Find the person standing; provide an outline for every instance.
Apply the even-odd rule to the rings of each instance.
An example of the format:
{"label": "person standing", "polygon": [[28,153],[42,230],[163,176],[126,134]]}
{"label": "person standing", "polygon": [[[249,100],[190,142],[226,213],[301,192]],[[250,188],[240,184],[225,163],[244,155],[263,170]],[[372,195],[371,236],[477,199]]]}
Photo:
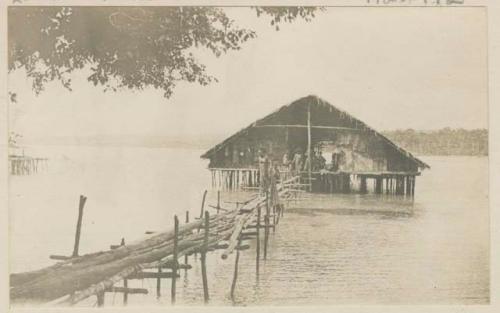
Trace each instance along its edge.
{"label": "person standing", "polygon": [[295,175],[299,175],[302,169],[303,165],[303,158],[301,153],[300,150],[297,150],[293,158],[292,163],[293,171]]}
{"label": "person standing", "polygon": [[290,164],[290,157],[288,151],[283,155],[282,161],[282,165],[287,168],[289,168]]}
{"label": "person standing", "polygon": [[258,162],[259,167],[260,183],[260,188],[261,194],[266,194],[264,193],[268,190],[269,182],[269,159],[265,150],[265,149],[261,148],[263,149],[259,149]]}

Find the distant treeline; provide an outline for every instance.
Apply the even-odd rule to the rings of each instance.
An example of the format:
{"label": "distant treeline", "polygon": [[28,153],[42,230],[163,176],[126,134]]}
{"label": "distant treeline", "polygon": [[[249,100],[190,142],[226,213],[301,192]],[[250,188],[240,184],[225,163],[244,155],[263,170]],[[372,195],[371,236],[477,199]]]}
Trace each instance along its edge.
{"label": "distant treeline", "polygon": [[488,155],[488,130],[484,129],[477,129],[471,130],[444,128],[444,129],[429,131],[417,131],[412,129],[388,131],[381,132],[395,143],[415,155],[459,155],[482,156]]}

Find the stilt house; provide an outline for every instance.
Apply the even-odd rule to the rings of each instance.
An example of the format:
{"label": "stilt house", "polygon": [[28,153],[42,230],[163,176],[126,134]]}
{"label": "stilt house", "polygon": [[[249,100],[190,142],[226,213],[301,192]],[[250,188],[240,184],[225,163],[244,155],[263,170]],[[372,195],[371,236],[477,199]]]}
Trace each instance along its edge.
{"label": "stilt house", "polygon": [[[283,177],[290,177],[289,166],[283,166],[283,160],[287,158],[291,159],[298,153],[311,160],[320,155],[326,160],[326,166],[319,168],[312,166],[294,173],[301,176],[303,182],[309,185],[309,190],[317,192],[369,192],[413,195],[415,190],[415,179],[423,169],[430,167],[426,164],[359,120],[319,98],[311,95],[297,100],[260,119],[226,139],[203,154],[202,158],[209,159],[209,168],[212,173],[212,182],[214,186],[232,189],[248,186],[259,186],[259,169],[257,161],[259,150],[263,149],[271,161],[279,164]],[[342,161],[333,168],[329,162],[334,162],[333,156],[342,154]]]}

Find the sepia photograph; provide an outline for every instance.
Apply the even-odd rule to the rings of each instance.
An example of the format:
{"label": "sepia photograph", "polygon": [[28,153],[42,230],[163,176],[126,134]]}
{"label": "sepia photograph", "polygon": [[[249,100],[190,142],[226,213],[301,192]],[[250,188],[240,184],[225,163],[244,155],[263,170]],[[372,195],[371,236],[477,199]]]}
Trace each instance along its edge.
{"label": "sepia photograph", "polygon": [[89,5],[25,0],[6,4],[6,137],[8,242],[8,300],[10,309],[43,308],[114,308],[222,306],[227,307],[376,305],[491,305],[491,296],[490,128],[488,74],[488,7],[460,1],[355,1],[358,5],[289,6],[157,3],[96,1]]}

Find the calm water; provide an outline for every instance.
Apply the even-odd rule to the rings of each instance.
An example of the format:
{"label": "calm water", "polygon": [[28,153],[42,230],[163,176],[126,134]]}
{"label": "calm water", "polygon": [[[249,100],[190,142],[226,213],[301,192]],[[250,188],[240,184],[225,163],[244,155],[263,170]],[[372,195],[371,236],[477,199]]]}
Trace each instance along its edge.
{"label": "calm water", "polygon": [[[417,179],[416,196],[414,202],[399,198],[369,195],[310,195],[291,203],[275,234],[271,235],[267,261],[262,261],[258,279],[255,270],[255,243],[240,256],[239,278],[234,303],[229,297],[235,256],[223,261],[216,252],[208,257],[211,304],[240,305],[359,304],[483,304],[489,302],[489,245],[488,158],[462,157],[428,157],[423,159],[433,167]],[[17,272],[39,268],[54,263],[48,259],[48,254],[71,254],[79,194],[87,195],[81,243],[81,253],[106,249],[124,237],[128,242],[141,238],[146,230],[155,230],[173,227],[173,214],[179,214],[182,220],[187,209],[193,216],[198,215],[203,190],[208,187],[210,177],[205,163],[198,158],[202,151],[140,148],[32,147],[33,153],[50,157],[49,170],[35,175],[10,177],[11,272]],[[189,258],[194,269],[181,272],[176,303],[184,305],[201,304],[203,300],[199,261]],[[164,281],[163,296],[156,297],[156,280],[132,281],[129,286],[150,288],[150,295],[129,295],[129,305],[170,304],[169,280]],[[122,306],[122,295],[107,293],[106,305]],[[223,200],[244,196],[223,194]],[[95,299],[91,298],[80,305],[94,305]],[[209,203],[214,203],[214,192],[209,192]]]}

